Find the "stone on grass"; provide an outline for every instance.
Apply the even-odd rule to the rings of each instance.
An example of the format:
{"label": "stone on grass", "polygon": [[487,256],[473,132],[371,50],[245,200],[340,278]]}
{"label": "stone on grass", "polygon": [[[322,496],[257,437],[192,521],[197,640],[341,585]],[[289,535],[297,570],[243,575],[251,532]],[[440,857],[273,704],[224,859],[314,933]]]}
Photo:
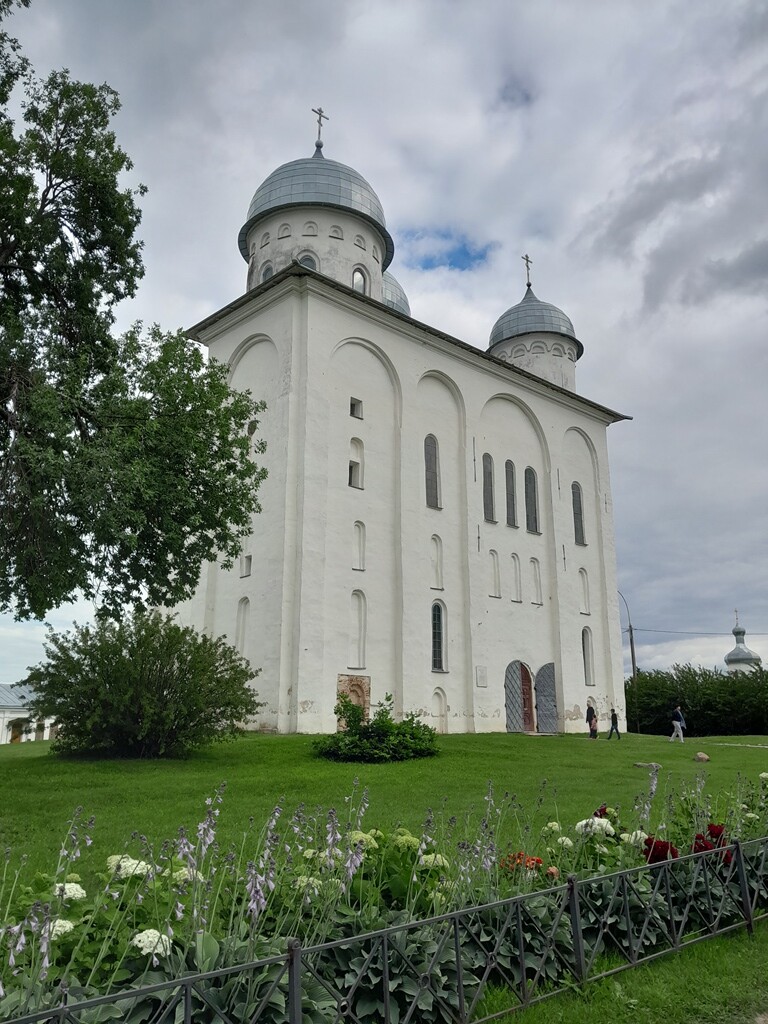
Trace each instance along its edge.
{"label": "stone on grass", "polygon": [[705,753],[703,752],[697,752],[694,757],[694,761],[699,762],[708,762],[712,759]]}

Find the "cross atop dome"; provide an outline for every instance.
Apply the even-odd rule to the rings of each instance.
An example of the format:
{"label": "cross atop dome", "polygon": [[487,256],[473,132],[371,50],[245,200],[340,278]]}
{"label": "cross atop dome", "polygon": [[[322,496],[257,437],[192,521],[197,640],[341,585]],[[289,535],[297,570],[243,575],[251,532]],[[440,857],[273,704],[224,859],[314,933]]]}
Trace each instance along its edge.
{"label": "cross atop dome", "polygon": [[323,120],[328,120],[329,116],[324,113],[323,108],[319,106],[318,108],[312,108],[313,113],[317,114],[318,135],[315,145],[315,157],[322,157],[322,152],[323,142],[321,136]]}

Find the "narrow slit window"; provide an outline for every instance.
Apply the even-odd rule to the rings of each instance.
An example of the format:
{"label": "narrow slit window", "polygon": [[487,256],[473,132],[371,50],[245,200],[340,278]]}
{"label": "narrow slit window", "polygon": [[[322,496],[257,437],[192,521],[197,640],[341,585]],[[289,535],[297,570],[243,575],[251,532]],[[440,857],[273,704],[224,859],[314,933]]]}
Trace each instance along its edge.
{"label": "narrow slit window", "polygon": [[436,602],[432,605],[431,614],[432,650],[432,671],[445,671],[445,617],[443,604]]}
{"label": "narrow slit window", "polygon": [[525,493],[526,527],[527,531],[533,533],[539,533],[539,511],[536,473],[531,467],[527,467],[525,471]]}
{"label": "narrow slit window", "polygon": [[516,491],[515,493],[515,467],[513,461],[507,460],[505,464],[506,506],[506,521],[508,526],[517,527]]}
{"label": "narrow slit window", "polygon": [[438,444],[436,439],[433,435],[429,435],[425,438],[424,445],[425,473],[426,503],[428,507],[437,509],[441,508],[440,501],[439,458]]}
{"label": "narrow slit window", "polygon": [[495,522],[494,482],[493,465],[493,460],[490,454],[484,453],[482,458],[483,476],[483,499],[484,519],[488,522]]}
{"label": "narrow slit window", "polygon": [[579,545],[586,545],[584,526],[583,503],[583,498],[581,486],[578,482],[573,482],[571,487],[572,493],[572,502],[575,543]]}

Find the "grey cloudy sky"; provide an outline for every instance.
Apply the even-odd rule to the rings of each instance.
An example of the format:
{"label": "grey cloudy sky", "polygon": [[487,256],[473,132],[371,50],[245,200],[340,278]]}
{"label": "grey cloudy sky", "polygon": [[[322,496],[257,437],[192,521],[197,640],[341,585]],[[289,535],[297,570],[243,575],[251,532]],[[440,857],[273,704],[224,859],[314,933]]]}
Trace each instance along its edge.
{"label": "grey cloudy sky", "polygon": [[[65,65],[80,79],[111,83],[123,99],[115,130],[149,191],[143,202],[146,276],[136,299],[120,309],[121,327],[138,318],[172,328],[191,325],[244,291],[246,270],[235,241],[255,188],[278,164],[312,153],[318,103],[331,115],[324,132],[326,156],[357,168],[379,193],[397,248],[392,270],[406,289],[414,317],[482,348],[497,317],[524,295],[523,253],[530,252],[535,292],[567,311],[586,350],[576,369],[578,392],[635,418],[609,430],[620,586],[631,607],[641,667],[664,668],[676,661],[716,665],[733,643],[729,633],[737,606],[749,646],[768,662],[768,431],[765,408],[768,379],[768,6],[764,0],[655,0],[537,0],[390,0],[378,4],[336,0],[34,0],[9,25],[40,73]],[[1,678],[12,682],[41,657],[42,626],[16,623],[0,618]],[[58,629],[87,610],[66,608],[50,616]]]}

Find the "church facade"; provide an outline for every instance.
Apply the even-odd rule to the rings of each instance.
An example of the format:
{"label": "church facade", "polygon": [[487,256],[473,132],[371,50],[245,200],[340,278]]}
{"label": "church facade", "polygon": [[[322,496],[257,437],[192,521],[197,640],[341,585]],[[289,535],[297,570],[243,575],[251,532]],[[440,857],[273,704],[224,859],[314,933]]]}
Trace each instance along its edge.
{"label": "church facade", "polygon": [[247,266],[247,292],[188,331],[231,371],[231,384],[267,401],[257,432],[267,443],[260,513],[234,567],[206,566],[195,597],[177,609],[181,621],[229,638],[261,673],[254,684],[265,704],[258,727],[280,732],[329,732],[338,727],[333,708],[340,691],[369,708],[391,693],[397,715],[413,711],[441,731],[582,732],[588,702],[607,718],[612,705],[624,719],[623,673],[606,430],[622,416],[575,393],[575,365],[583,350],[565,313],[537,299],[531,288],[494,326],[486,352],[412,319],[404,291],[387,271],[395,249],[374,190],[354,169],[324,157],[318,141],[314,156],[278,167],[255,194],[238,242]]}

